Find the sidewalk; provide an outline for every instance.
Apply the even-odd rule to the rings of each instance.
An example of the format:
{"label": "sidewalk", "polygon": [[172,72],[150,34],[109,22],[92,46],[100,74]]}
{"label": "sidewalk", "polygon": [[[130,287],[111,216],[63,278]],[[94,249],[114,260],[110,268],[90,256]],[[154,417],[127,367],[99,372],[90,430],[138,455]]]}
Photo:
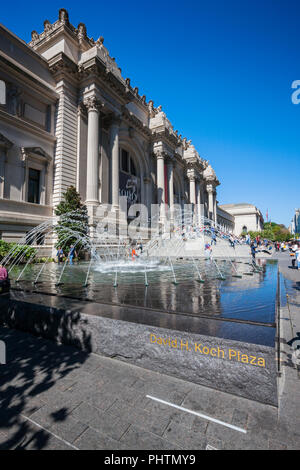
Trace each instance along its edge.
{"label": "sidewalk", "polygon": [[[281,274],[294,282],[288,285],[288,303],[281,311],[282,372],[279,382],[280,397],[279,408],[265,405],[133,366],[119,361],[92,354],[86,354],[71,347],[60,345],[17,331],[0,328],[0,339],[5,341],[7,348],[7,365],[0,366],[0,449],[100,449],[189,450],[206,449],[207,445],[217,449],[300,449],[300,373],[291,359],[292,349],[286,342],[300,334],[300,273],[288,269],[289,260],[287,255],[280,253],[279,258]],[[206,415],[201,417],[190,413],[186,410]],[[223,423],[212,422],[209,418],[215,418]]]}

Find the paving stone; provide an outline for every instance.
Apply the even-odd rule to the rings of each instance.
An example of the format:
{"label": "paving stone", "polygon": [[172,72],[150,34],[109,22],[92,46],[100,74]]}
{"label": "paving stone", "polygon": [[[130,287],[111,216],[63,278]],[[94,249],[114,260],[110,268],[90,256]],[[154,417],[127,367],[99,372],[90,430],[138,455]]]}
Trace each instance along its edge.
{"label": "paving stone", "polygon": [[72,443],[89,427],[85,424],[81,423],[69,416],[65,420],[58,423],[54,423],[49,430],[56,435],[62,438],[68,442]]}
{"label": "paving stone", "polygon": [[207,441],[206,446],[208,445],[212,447],[217,450],[224,450],[224,445],[223,441],[214,438],[210,436],[208,437],[206,436]]}
{"label": "paving stone", "polygon": [[35,398],[31,398],[24,400],[26,401],[16,399],[13,403],[12,401],[12,406],[19,406],[20,408],[20,412],[24,415],[29,417],[30,416],[44,406],[46,403],[38,397],[33,397]]}
{"label": "paving stone", "polygon": [[188,392],[185,390],[179,390],[175,388],[173,384],[170,386],[164,383],[162,384],[157,384],[153,383],[155,384],[149,384],[149,387],[146,394],[162,400],[171,402],[172,403],[177,405],[181,405],[186,396]]}
{"label": "paving stone", "polygon": [[88,397],[87,397],[86,401],[93,406],[103,411],[105,411],[109,409],[113,403],[117,400],[118,396],[113,393],[105,392],[101,392],[101,390],[97,391],[99,392],[94,393]]}
{"label": "paving stone", "polygon": [[[118,360],[82,353],[71,347],[55,345],[49,341],[11,330],[0,328],[6,338],[8,352],[11,358],[5,369],[1,366],[0,389],[2,396],[0,415],[0,448],[57,449],[68,448],[62,441],[51,436],[47,429],[53,429],[54,434],[69,442],[73,439],[75,447],[102,449],[131,449],[168,450],[190,448],[206,448],[207,443],[216,449],[300,449],[299,422],[299,391],[300,377],[297,369],[282,366],[282,376],[279,380],[280,386],[280,398],[279,409],[194,384],[128,364]],[[148,394],[228,422],[243,428],[247,425],[247,434],[243,434],[153,401],[145,396]],[[295,307],[296,301],[291,299],[290,310],[293,324],[300,319],[299,306]],[[20,413],[30,417],[46,428],[46,432],[22,419]],[[289,348],[285,346],[285,353],[290,354]],[[290,328],[290,320],[286,323]]]}
{"label": "paving stone", "polygon": [[190,450],[204,450],[207,444],[207,438],[204,433],[199,430],[189,428],[172,421],[163,435],[167,440],[173,443],[179,447],[183,449]]}
{"label": "paving stone", "polygon": [[247,428],[248,414],[245,412],[239,409],[235,409],[233,413],[233,416],[231,422],[234,426],[241,427],[241,428],[246,429]]}
{"label": "paving stone", "polygon": [[117,400],[109,409],[109,413],[111,413],[115,416],[139,427],[145,430],[147,430],[161,436],[164,432],[166,428],[170,421],[169,416],[161,415],[157,415],[155,416],[146,410],[141,409],[137,407],[133,407],[129,406],[127,402],[123,402],[122,400]]}
{"label": "paving stone", "polygon": [[45,405],[37,411],[30,416],[30,419],[42,426],[48,429],[54,424],[58,422],[63,422],[72,411],[72,408],[68,408],[67,406],[55,406]]}
{"label": "paving stone", "polygon": [[94,429],[88,428],[79,438],[75,440],[74,445],[82,450],[122,450],[126,448],[121,442],[117,441],[102,433]]}
{"label": "paving stone", "polygon": [[53,436],[49,435],[49,437],[45,442],[41,439],[35,439],[31,442],[28,443],[28,445],[24,446],[24,449],[29,450],[73,450],[73,448],[71,447],[66,443],[58,439]]}
{"label": "paving stone", "polygon": [[269,442],[269,449],[272,450],[287,450],[287,446],[284,444],[276,441],[272,439],[270,439]]}
{"label": "paving stone", "polygon": [[154,434],[144,430],[135,426],[130,426],[127,432],[123,435],[120,442],[126,444],[126,449],[137,450],[180,450],[180,447],[171,443],[166,440],[159,437]]}
{"label": "paving stone", "polygon": [[0,442],[0,450],[9,449],[19,449],[26,448],[27,443],[34,441],[38,441],[44,444],[48,441],[49,436],[42,430],[38,427],[19,416],[14,423],[10,426],[5,433],[2,433],[2,442]]}
{"label": "paving stone", "polygon": [[98,410],[93,406],[85,402],[82,402],[79,406],[75,408],[71,414],[71,417],[76,420],[85,424],[89,424],[89,422],[93,420],[94,417]]}
{"label": "paving stone", "polygon": [[95,414],[93,419],[89,422],[89,426],[105,434],[114,439],[119,440],[129,427],[130,423],[118,417],[112,413],[108,412],[103,413],[97,411]]}
{"label": "paving stone", "polygon": [[265,440],[259,437],[247,434],[242,433],[233,429],[212,422],[208,424],[206,435],[208,440],[211,438],[216,439],[223,441],[224,445],[224,449],[229,450],[253,450],[268,449],[268,441],[266,438]]}

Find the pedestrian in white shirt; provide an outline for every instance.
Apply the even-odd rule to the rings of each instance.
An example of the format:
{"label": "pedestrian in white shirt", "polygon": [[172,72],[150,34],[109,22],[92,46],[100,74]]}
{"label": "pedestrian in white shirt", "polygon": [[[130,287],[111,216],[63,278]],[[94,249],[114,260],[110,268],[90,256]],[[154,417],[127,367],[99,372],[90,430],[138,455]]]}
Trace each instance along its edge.
{"label": "pedestrian in white shirt", "polygon": [[297,262],[298,271],[300,268],[300,250],[299,247],[295,253]]}

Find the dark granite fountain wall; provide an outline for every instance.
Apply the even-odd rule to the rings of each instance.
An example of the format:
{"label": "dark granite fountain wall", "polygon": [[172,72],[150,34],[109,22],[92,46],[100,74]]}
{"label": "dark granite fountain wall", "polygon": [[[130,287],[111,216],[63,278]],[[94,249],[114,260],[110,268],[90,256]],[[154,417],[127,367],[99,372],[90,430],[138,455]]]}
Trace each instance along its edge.
{"label": "dark granite fountain wall", "polygon": [[[21,292],[11,292],[11,298],[0,296],[0,323],[10,327],[19,329],[66,344],[74,345],[79,348],[108,356],[146,368],[241,396],[277,406],[277,398],[275,348],[264,344],[259,344],[258,337],[264,338],[264,332],[275,334],[275,328],[255,324],[230,322],[221,319],[205,318],[192,319],[169,313],[134,307],[91,303],[41,294],[33,294]],[[237,341],[239,329],[242,337],[253,338],[253,342]]]}

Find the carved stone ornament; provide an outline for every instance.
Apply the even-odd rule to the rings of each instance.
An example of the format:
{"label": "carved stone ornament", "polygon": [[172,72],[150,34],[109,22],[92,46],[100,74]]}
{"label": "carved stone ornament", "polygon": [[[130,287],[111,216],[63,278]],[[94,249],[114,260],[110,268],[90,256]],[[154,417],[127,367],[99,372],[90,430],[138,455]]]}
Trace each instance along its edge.
{"label": "carved stone ornament", "polygon": [[51,31],[52,27],[50,22],[48,21],[50,20],[45,20],[44,23],[44,29],[45,33],[47,33]]}
{"label": "carved stone ornament", "polygon": [[77,36],[79,40],[83,40],[87,38],[87,32],[86,27],[84,23],[80,23],[78,26],[77,31]]}
{"label": "carved stone ornament", "polygon": [[33,41],[37,41],[39,38],[39,33],[38,35],[37,31],[33,30],[31,33],[31,40]]}
{"label": "carved stone ornament", "polygon": [[104,42],[104,38],[105,37],[101,36],[97,39],[96,44],[96,46],[100,47],[101,46],[102,46]]}
{"label": "carved stone ornament", "polygon": [[68,24],[69,22],[69,17],[68,13],[66,9],[63,8],[59,10],[59,21],[64,24]]}
{"label": "carved stone ornament", "polygon": [[88,97],[85,101],[84,99],[84,104],[89,112],[92,111],[99,111],[103,106],[103,104],[94,96],[90,97]]}
{"label": "carved stone ornament", "polygon": [[167,156],[165,152],[160,150],[154,150],[154,156],[158,159],[162,159],[164,160],[166,156]]}

